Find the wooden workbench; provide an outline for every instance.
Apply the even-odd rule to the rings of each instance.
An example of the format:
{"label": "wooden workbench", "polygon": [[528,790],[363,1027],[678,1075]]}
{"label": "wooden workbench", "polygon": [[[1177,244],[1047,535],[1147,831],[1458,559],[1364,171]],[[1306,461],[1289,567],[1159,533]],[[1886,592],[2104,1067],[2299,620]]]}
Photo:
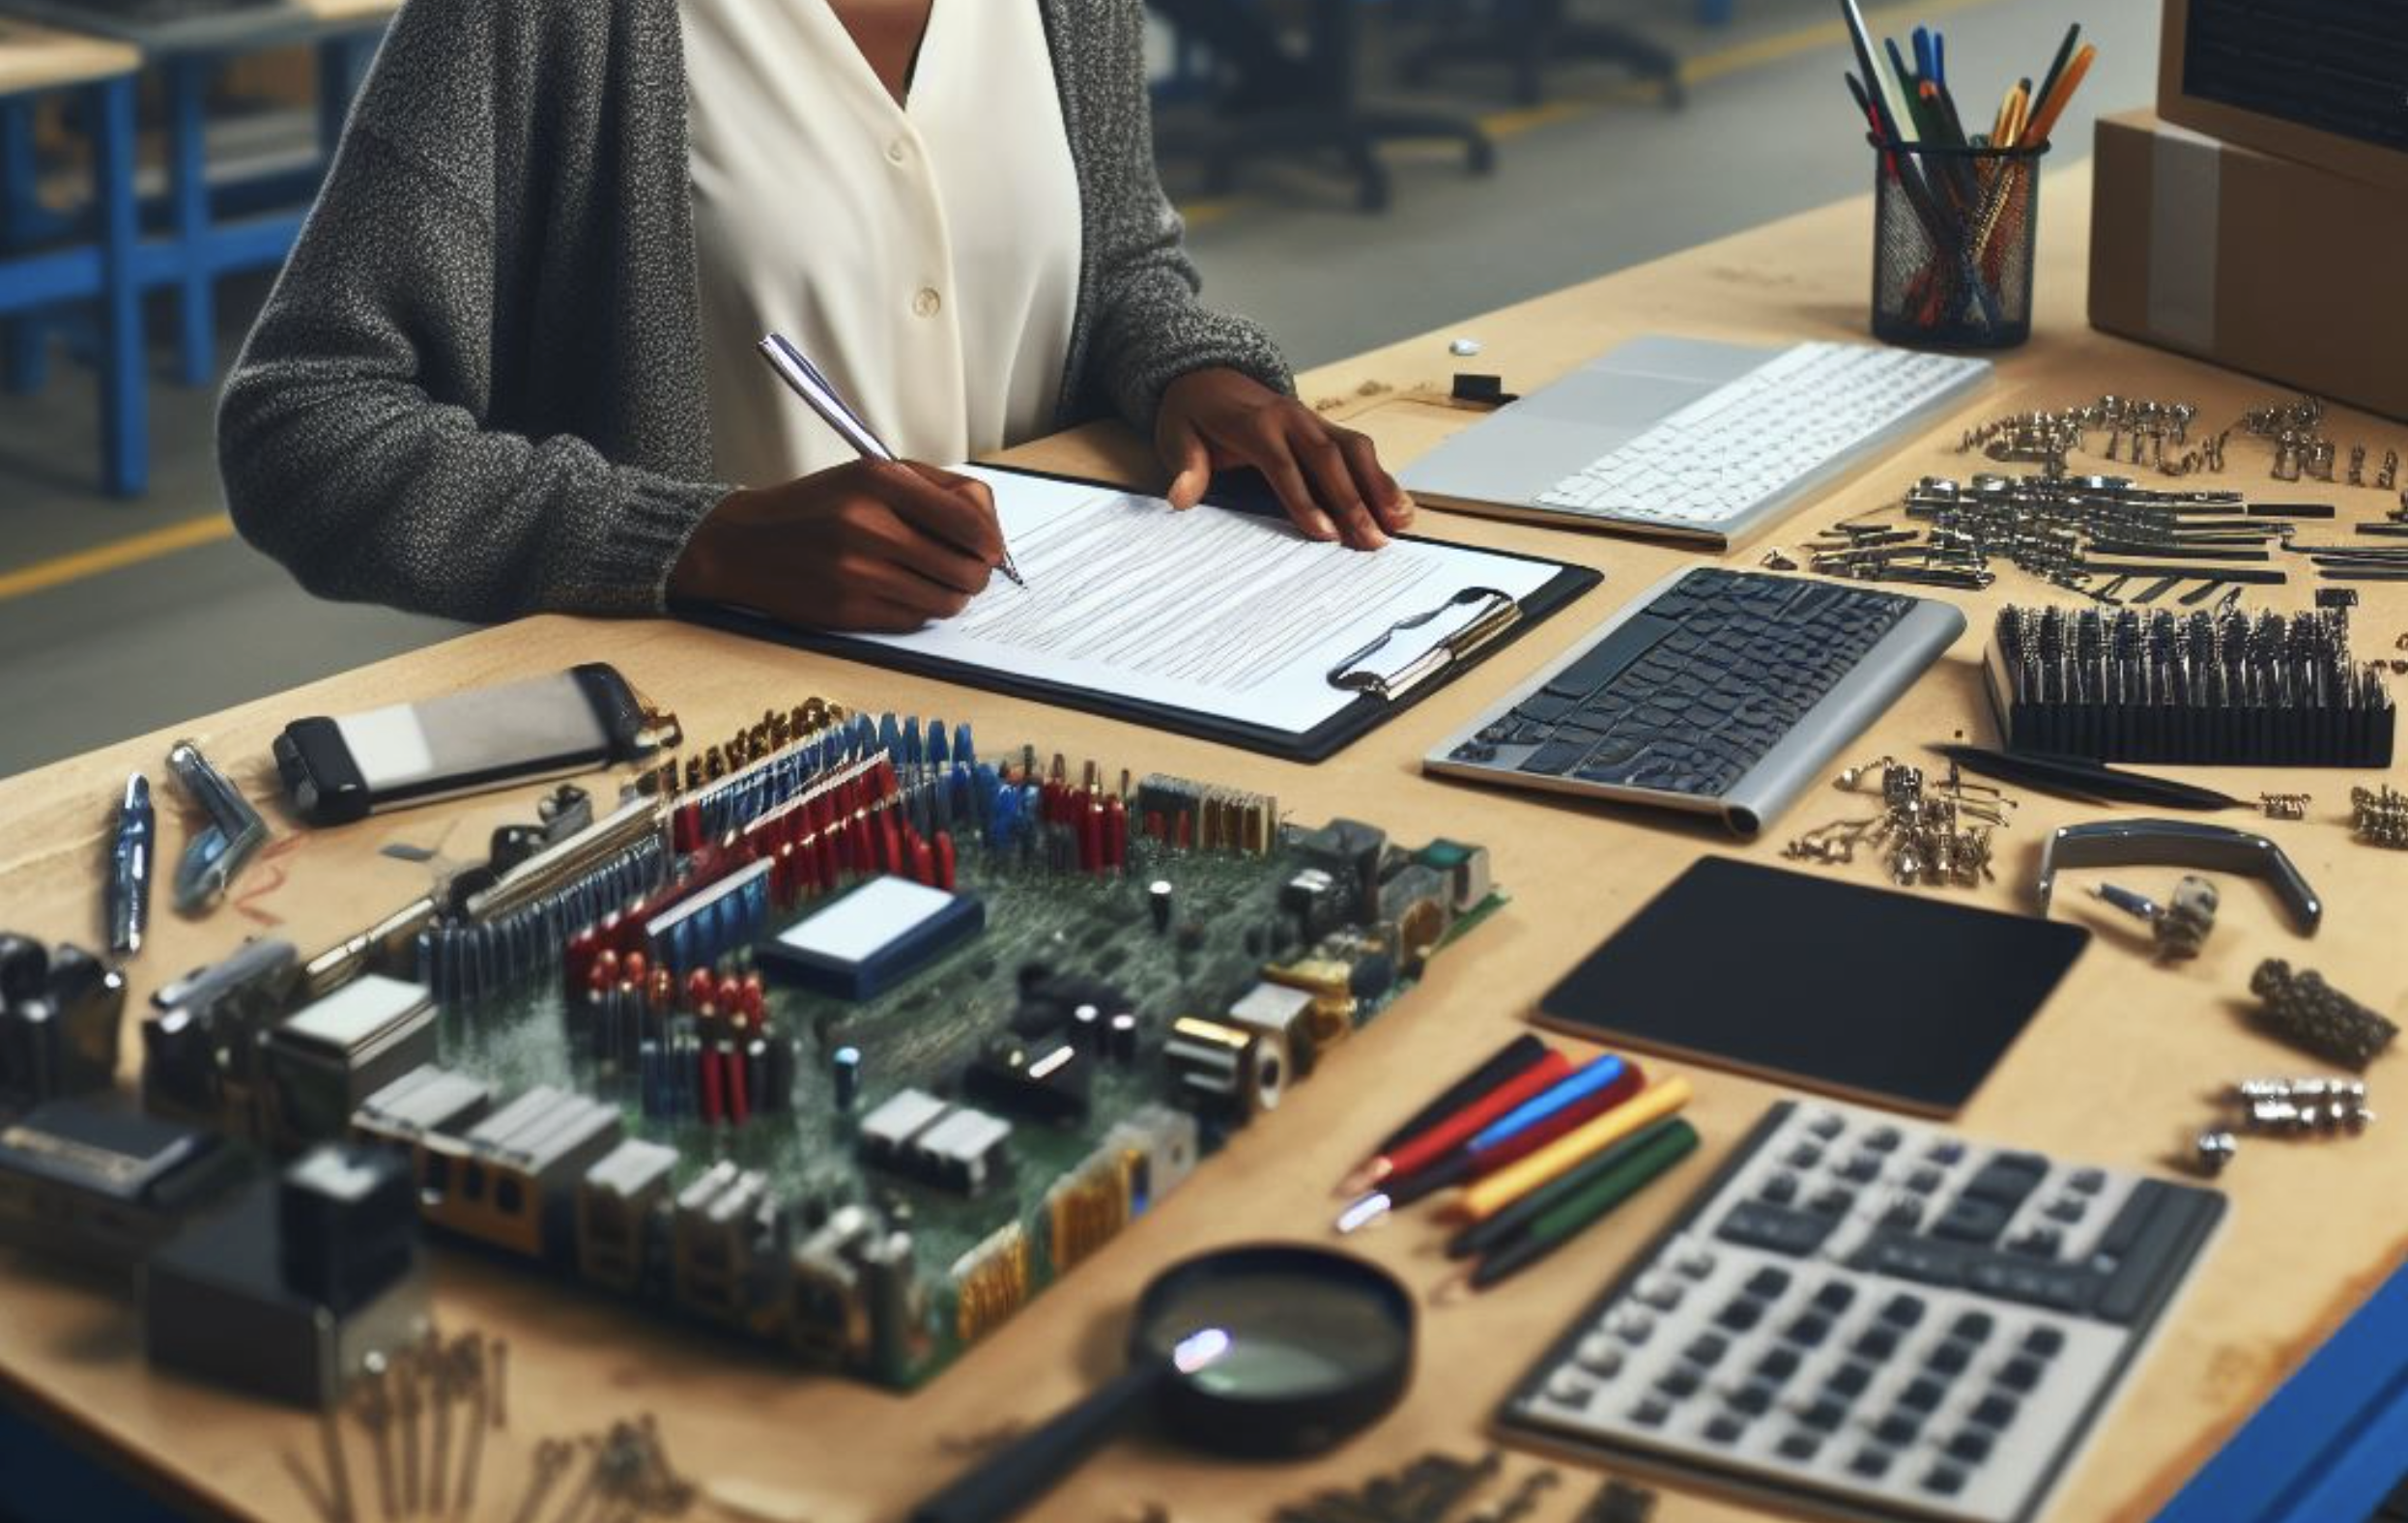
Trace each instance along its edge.
{"label": "wooden workbench", "polygon": [[71,86],[130,73],[140,68],[139,52],[119,43],[0,15],[0,97]]}
{"label": "wooden workbench", "polygon": [[[1512,1030],[1545,988],[1689,862],[1706,851],[1774,861],[1789,836],[1850,811],[1850,799],[1811,791],[1766,838],[1744,848],[1701,823],[1439,783],[1417,770],[1423,751],[1684,557],[1625,541],[1426,513],[1425,532],[1591,562],[1609,573],[1600,592],[1324,766],[1288,765],[1118,724],[669,624],[541,618],[466,638],[185,726],[262,799],[272,794],[267,742],[285,722],[607,658],[705,736],[814,693],[868,707],[972,720],[989,749],[1032,738],[1045,750],[1260,788],[1303,821],[1353,814],[1417,842],[1436,833],[1488,845],[1514,904],[1435,963],[1427,982],[1121,1240],[917,1395],[902,1399],[645,1318],[574,1285],[462,1251],[438,1256],[442,1316],[511,1340],[510,1441],[482,1482],[497,1516],[530,1439],[656,1412],[679,1464],[778,1519],[883,1520],[956,1468],[977,1436],[1044,1416],[1114,1366],[1123,1306],[1155,1269],[1207,1244],[1325,1232],[1336,1176],[1401,1114]],[[2408,974],[2391,938],[2407,859],[2353,844],[2344,823],[2351,774],[2200,773],[2233,791],[2288,789],[2315,795],[2308,821],[2266,824],[2325,896],[2328,917],[2315,941],[2294,935],[2257,884],[2226,882],[2221,926],[2194,964],[2156,967],[2135,928],[2108,919],[2067,983],[1961,1119],[1962,1129],[2079,1160],[2156,1169],[2209,1114],[2208,1094],[2238,1077],[2302,1066],[2240,1021],[2250,969],[2278,954],[2396,1015]],[[2407,1230],[2392,1203],[2408,1169],[2408,1128],[2387,1123],[2351,1141],[2248,1145],[2227,1176],[2232,1224],[2051,1513],[2080,1523],[2145,1518],[2401,1258]],[[1331,1457],[1301,1468],[1237,1468],[1133,1440],[1090,1465],[1042,1516],[1255,1519],[1326,1484],[1353,1485],[1432,1449],[1475,1453],[1491,1407],[1565,1321],[1666,1219],[1778,1091],[1710,1071],[1694,1071],[1705,1155],[1543,1268],[1476,1303],[1429,1307],[1417,1386],[1395,1417]],[[1484,367],[1525,391],[1622,338],[1653,330],[1755,340],[1862,336],[1871,214],[1862,201],[1820,211],[1387,348],[1305,377],[1306,399],[1362,405],[1393,462],[1470,417],[1392,398],[1449,378],[1448,336],[1477,336]],[[281,1454],[316,1454],[306,1419],[148,1370],[120,1298],[11,1263],[0,1269],[0,1385],[195,1507],[248,1519],[309,1517]],[[1885,505],[1918,474],[1974,470],[1952,445],[1970,419],[2114,393],[2196,403],[2204,419],[2230,418],[2276,388],[2090,331],[2082,321],[2088,175],[2075,166],[2049,179],[2036,334],[1961,418],[1801,515],[1772,539],[1793,545],[1825,524]],[[495,821],[525,816],[532,790],[500,806],[399,815],[333,832],[285,833],[234,905],[196,925],[160,911],[155,945],[132,970],[137,993],[269,927],[311,949],[358,929],[423,888],[428,870],[379,853],[397,842],[471,856]],[[167,731],[0,784],[0,926],[91,943],[111,804],[129,768],[161,771]],[[1972,628],[1950,657],[1852,749],[1865,759],[1987,731],[1975,671],[1991,608],[2047,590],[2009,570],[1990,594],[1966,598]],[[2101,812],[2027,795],[1981,903],[2025,910],[2045,830]],[[1108,428],[1047,443],[1018,457],[1052,468],[1154,479],[1134,440]],[[1359,1241],[1418,1287],[1444,1278],[1436,1228],[1422,1213]],[[2373,586],[2356,620],[2363,647],[2386,652],[2408,622],[2408,595]],[[1717,1523],[1748,1511],[1685,1490],[1666,1497],[1662,1523]],[[2340,414],[2333,437],[2407,447],[2401,428]],[[1567,1519],[1594,1483],[1574,1476],[1538,1516]],[[2334,487],[2345,520],[2380,516],[2378,494]],[[2258,487],[2266,460],[2235,441],[2230,480]],[[2313,587],[2303,580],[2253,606],[2306,606]],[[1832,948],[1880,980],[1880,947]],[[2378,1107],[2404,1062],[2394,1053],[2374,1068]],[[161,855],[171,860],[185,830],[166,804]],[[1872,862],[1820,871],[1878,881]],[[2069,891],[2059,914],[2101,914]]]}

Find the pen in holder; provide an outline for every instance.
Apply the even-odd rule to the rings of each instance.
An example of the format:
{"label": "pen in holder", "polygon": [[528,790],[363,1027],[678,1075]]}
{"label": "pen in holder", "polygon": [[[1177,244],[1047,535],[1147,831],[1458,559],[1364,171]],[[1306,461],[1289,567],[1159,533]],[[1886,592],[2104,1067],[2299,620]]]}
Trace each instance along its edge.
{"label": "pen in holder", "polygon": [[1887,343],[1998,350],[2022,344],[2030,332],[2039,163],[2048,144],[2000,149],[1897,143],[1868,135],[1878,157],[1872,315],[1873,332]]}

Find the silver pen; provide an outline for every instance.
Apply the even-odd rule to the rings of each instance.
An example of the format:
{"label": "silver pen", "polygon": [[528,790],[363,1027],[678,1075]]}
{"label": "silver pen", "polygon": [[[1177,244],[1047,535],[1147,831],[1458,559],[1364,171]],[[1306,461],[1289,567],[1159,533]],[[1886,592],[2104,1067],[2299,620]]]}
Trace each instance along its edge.
{"label": "silver pen", "polygon": [[[774,332],[765,336],[756,347],[778,376],[864,459],[894,463],[899,457],[879,438],[831,381],[789,340]],[[1027,589],[1007,545],[998,569],[1017,586]]]}
{"label": "silver pen", "polygon": [[189,840],[173,877],[176,908],[186,914],[199,913],[223,896],[234,878],[270,835],[267,823],[233,783],[204,757],[193,741],[180,739],[169,752],[169,763],[186,793],[208,816],[208,822]]}

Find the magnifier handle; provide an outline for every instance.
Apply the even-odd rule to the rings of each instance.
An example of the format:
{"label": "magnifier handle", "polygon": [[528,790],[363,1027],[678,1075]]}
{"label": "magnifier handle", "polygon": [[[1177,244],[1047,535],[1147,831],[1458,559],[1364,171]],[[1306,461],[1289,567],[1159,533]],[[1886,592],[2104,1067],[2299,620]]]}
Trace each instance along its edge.
{"label": "magnifier handle", "polygon": [[1002,1523],[1049,1490],[1083,1460],[1143,1412],[1150,1411],[1155,1389],[1172,1374],[1169,1364],[1150,1361],[1128,1369],[923,1503],[911,1514],[911,1523]]}

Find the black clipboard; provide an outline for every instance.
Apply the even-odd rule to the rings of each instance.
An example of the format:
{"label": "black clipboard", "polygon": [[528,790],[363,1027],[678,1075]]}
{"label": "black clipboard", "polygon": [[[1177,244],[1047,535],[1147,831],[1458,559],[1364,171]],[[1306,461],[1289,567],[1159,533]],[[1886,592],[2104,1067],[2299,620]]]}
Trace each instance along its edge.
{"label": "black clipboard", "polygon": [[[1601,583],[1602,572],[1509,552],[1457,546],[1510,560],[1556,566],[1556,573],[1540,589],[1515,603],[1499,592],[1489,595],[1509,608],[1475,607],[1437,654],[1426,651],[1400,667],[1383,663],[1385,639],[1358,652],[1331,675],[1335,684],[1357,688],[1358,698],[1309,731],[1298,733],[1221,718],[1201,711],[975,667],[849,636],[797,628],[749,611],[712,604],[674,603],[670,612],[681,619],[738,635],[1121,720],[1305,763],[1324,761],[1468,672]],[[1205,501],[1226,510],[1285,518],[1260,476],[1248,472],[1217,478]],[[1078,476],[982,464],[985,469],[1122,492],[1127,487]],[[1410,646],[1412,629],[1447,613],[1444,607],[1398,624],[1389,634]]]}

